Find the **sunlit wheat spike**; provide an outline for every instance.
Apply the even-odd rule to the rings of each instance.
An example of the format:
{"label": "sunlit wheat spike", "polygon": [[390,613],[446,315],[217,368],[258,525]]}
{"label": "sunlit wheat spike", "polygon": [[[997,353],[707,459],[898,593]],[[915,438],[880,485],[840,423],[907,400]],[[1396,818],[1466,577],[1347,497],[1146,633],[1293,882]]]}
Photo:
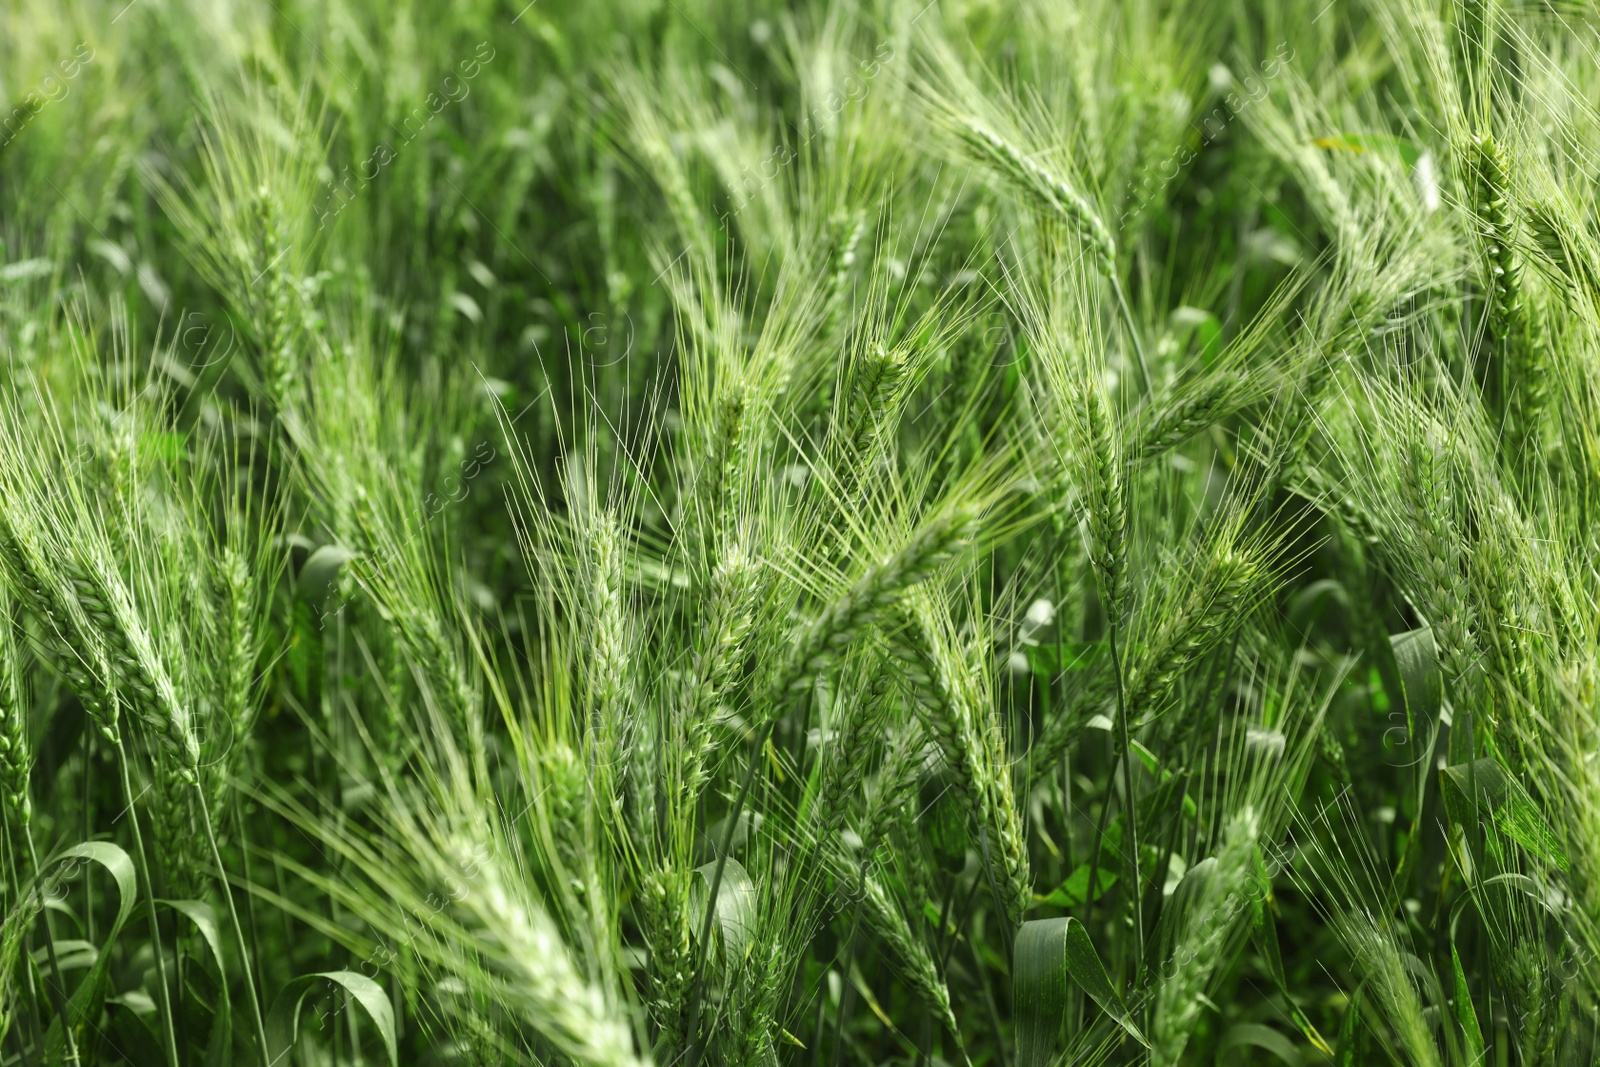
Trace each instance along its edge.
{"label": "sunlit wheat spike", "polygon": [[1503,149],[1492,134],[1483,134],[1469,140],[1469,167],[1473,179],[1474,207],[1480,221],[1482,237],[1485,243],[1487,287],[1491,295],[1490,325],[1497,339],[1506,340],[1524,312],[1520,265],[1515,249],[1516,238],[1511,205],[1509,162]]}
{"label": "sunlit wheat spike", "polygon": [[1128,671],[1127,696],[1128,706],[1136,715],[1149,711],[1151,704],[1237,621],[1233,614],[1245,603],[1265,574],[1265,567],[1254,554],[1225,547],[1206,562],[1206,569],[1187,597],[1162,615],[1143,652]]}
{"label": "sunlit wheat spike", "polygon": [[220,563],[219,574],[224,615],[221,642],[224,658],[219,675],[222,691],[220,701],[233,738],[233,748],[229,753],[235,760],[241,757],[254,724],[256,704],[252,690],[260,638],[255,627],[252,583],[254,578],[243,555],[231,547],[224,550]]}
{"label": "sunlit wheat spike", "polygon": [[1453,518],[1453,496],[1443,454],[1448,445],[1435,433],[1426,428],[1423,434],[1411,437],[1401,460],[1402,499],[1406,508],[1415,559],[1414,594],[1433,631],[1448,684],[1458,688],[1453,697],[1470,709],[1476,693],[1476,644],[1473,606],[1462,569],[1462,543]]}
{"label": "sunlit wheat spike", "polygon": [[89,617],[106,640],[122,681],[131,691],[142,716],[157,725],[170,744],[174,746],[187,773],[192,775],[200,760],[200,749],[189,709],[180,698],[143,617],[133,602],[132,594],[102,549],[87,543],[65,562],[73,590]]}
{"label": "sunlit wheat spike", "polygon": [[[1547,395],[1544,341],[1536,319],[1531,315],[1522,275],[1522,258],[1517,246],[1520,228],[1511,183],[1511,163],[1504,148],[1492,134],[1482,134],[1468,140],[1467,157],[1479,233],[1483,248],[1483,270],[1488,299],[1488,323],[1499,361],[1498,371],[1506,411],[1508,435],[1514,448],[1522,452],[1536,445],[1533,438]],[[1543,231],[1535,224],[1535,234]]]}
{"label": "sunlit wheat spike", "polygon": [[597,721],[608,723],[617,720],[620,702],[624,699],[628,662],[627,638],[625,630],[623,575],[623,548],[615,520],[609,515],[600,515],[595,520],[589,538],[591,585],[590,617],[593,639],[592,672],[593,699]]}
{"label": "sunlit wheat spike", "polygon": [[1080,438],[1083,490],[1083,506],[1091,542],[1091,561],[1096,571],[1107,612],[1113,616],[1121,613],[1126,586],[1127,564],[1127,506],[1124,492],[1120,441],[1114,427],[1108,403],[1100,382],[1090,379],[1085,381],[1080,399],[1082,404]]}

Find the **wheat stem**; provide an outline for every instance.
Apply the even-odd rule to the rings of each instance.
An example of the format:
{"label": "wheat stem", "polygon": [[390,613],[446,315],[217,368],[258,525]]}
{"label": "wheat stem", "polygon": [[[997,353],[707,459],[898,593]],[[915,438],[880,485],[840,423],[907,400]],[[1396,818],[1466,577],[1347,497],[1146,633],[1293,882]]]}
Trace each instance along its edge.
{"label": "wheat stem", "polygon": [[249,993],[252,1018],[264,1065],[271,1067],[268,1057],[270,1053],[249,947],[240,922],[226,872],[220,854],[204,790],[197,779],[192,786],[201,809],[202,823],[213,862],[216,867],[219,887],[228,907],[230,921],[240,956],[240,960]]}
{"label": "wheat stem", "polygon": [[[1113,673],[1116,682],[1118,743],[1123,780],[1124,811],[1126,815],[1132,867],[1130,874],[1133,892],[1136,959],[1143,961],[1145,952],[1144,945],[1142,894],[1142,879],[1139,867],[1141,858],[1137,811],[1132,768],[1131,739],[1128,718],[1128,706],[1125,699],[1122,668],[1117,639],[1119,628],[1118,620],[1114,616],[1108,626],[1108,641]],[[1088,890],[1092,896],[1093,888],[1092,883]]]}
{"label": "wheat stem", "polygon": [[700,1015],[711,928],[727,859],[731,851],[733,837],[754,781],[762,752],[776,725],[775,720],[761,736],[761,741],[753,750],[734,805],[729,815],[709,888],[705,911],[700,925],[697,960],[687,1023],[688,1044],[685,1056],[685,1067],[696,1067],[701,1050],[700,1029]]}
{"label": "wheat stem", "polygon": [[[55,944],[55,937],[50,909],[43,907],[46,930],[46,947],[53,983],[46,982],[51,997],[52,1005],[60,1020],[66,1040],[69,1062],[76,1064],[81,1060],[65,994],[66,987]],[[39,859],[31,826],[24,821],[22,829],[35,878],[43,880],[43,869]]]}
{"label": "wheat stem", "polygon": [[117,754],[118,767],[123,794],[127,801],[127,813],[135,845],[140,877],[145,887],[144,899],[157,973],[158,995],[163,1023],[162,1035],[169,1067],[179,1067],[177,1039],[175,1035],[173,1011],[155,906],[154,889],[136,807],[136,798],[132,789],[127,752],[120,734],[115,734],[111,739]]}

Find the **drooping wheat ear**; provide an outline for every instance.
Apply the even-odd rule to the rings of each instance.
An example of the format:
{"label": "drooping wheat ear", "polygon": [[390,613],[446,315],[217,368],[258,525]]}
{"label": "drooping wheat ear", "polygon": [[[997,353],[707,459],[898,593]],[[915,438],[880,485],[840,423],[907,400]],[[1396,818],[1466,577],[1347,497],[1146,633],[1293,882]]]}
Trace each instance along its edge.
{"label": "drooping wheat ear", "polygon": [[153,638],[135,606],[130,591],[103,550],[91,543],[76,543],[64,561],[71,587],[87,616],[104,638],[120,679],[133,696],[138,713],[158,728],[178,753],[184,773],[191,781],[200,760],[199,744],[188,709],[180,699],[168,671],[157,652]]}
{"label": "drooping wheat ear", "polygon": [[120,743],[120,703],[113,697],[114,671],[100,636],[79,600],[69,591],[61,575],[55,571],[33,528],[5,503],[0,503],[0,565],[12,590],[20,596],[25,606],[49,626],[62,653],[57,659],[69,685],[108,742]]}
{"label": "drooping wheat ear", "polygon": [[1369,984],[1371,1001],[1386,1018],[1408,1062],[1421,1067],[1439,1067],[1440,1061],[1437,1047],[1399,937],[1388,920],[1370,914],[1362,909],[1330,915],[1329,924],[1354,959],[1356,972]]}
{"label": "drooping wheat ear", "polygon": [[[867,804],[862,822],[863,853],[872,854],[888,839],[897,813],[915,802],[918,790],[930,766],[938,760],[937,744],[919,715],[912,715],[902,728],[891,735],[881,766],[868,784]],[[895,652],[897,664],[906,662],[891,640],[891,651]],[[895,671],[896,684],[906,678],[905,671]]]}
{"label": "drooping wheat ear", "polygon": [[1265,569],[1256,555],[1230,546],[1220,549],[1208,563],[1206,570],[1187,598],[1160,618],[1157,628],[1128,673],[1127,701],[1130,714],[1144,714],[1185,670],[1207,652],[1232,628],[1235,611],[1250,597]]}
{"label": "drooping wheat ear", "polygon": [[688,1033],[686,1007],[690,999],[695,967],[686,880],[679,873],[669,869],[662,869],[645,875],[642,890],[642,914],[649,953],[649,996],[647,1007],[658,1030],[658,1050],[662,1063],[672,1063],[684,1049]]}
{"label": "drooping wheat ear", "polygon": [[957,133],[962,142],[975,157],[1000,173],[1044,211],[1067,224],[1092,251],[1100,272],[1108,277],[1115,277],[1115,243],[1108,229],[1086,199],[1065,181],[1042,166],[976,118],[966,117],[958,122]]}
{"label": "drooping wheat ear", "polygon": [[1498,368],[1507,422],[1507,439],[1519,451],[1535,444],[1534,436],[1547,396],[1543,340],[1528,306],[1516,244],[1518,221],[1513,211],[1509,161],[1503,148],[1491,134],[1483,134],[1469,140],[1468,160],[1474,197],[1474,209],[1484,247],[1484,270],[1488,301],[1488,324],[1501,364]]}
{"label": "drooping wheat ear", "polygon": [[1552,203],[1537,200],[1527,206],[1524,217],[1532,243],[1539,256],[1535,263],[1542,263],[1547,274],[1553,273],[1557,281],[1567,289],[1571,297],[1588,303],[1595,311],[1600,312],[1600,256],[1595,255],[1592,237],[1582,225],[1574,222],[1569,212],[1564,212]]}
{"label": "drooping wheat ear", "polygon": [[693,685],[685,730],[687,737],[685,751],[687,796],[697,797],[705,784],[711,743],[711,724],[717,708],[742,659],[745,641],[752,627],[751,609],[759,569],[740,546],[731,544],[725,551],[714,570],[710,584],[710,601],[700,632],[692,676]]}
{"label": "drooping wheat ear", "polygon": [[926,939],[918,935],[877,874],[873,864],[858,862],[841,848],[835,848],[828,859],[845,897],[861,907],[861,915],[870,929],[887,944],[902,964],[901,974],[960,1045],[961,1036],[954,1016],[948,987],[940,976]]}
{"label": "drooping wheat ear", "polygon": [[[152,943],[160,945],[159,925],[154,912],[153,884],[128,769],[129,762],[121,734],[117,670],[103,637],[107,635],[74,589],[74,545],[56,554],[66,560],[66,575],[56,571],[29,516],[17,510],[18,502],[0,497],[0,564],[12,589],[20,593],[31,610],[48,624],[56,639],[62,672],[102,734],[116,751],[121,791],[127,805],[138,872],[147,889],[144,898]],[[156,952],[157,992],[168,1064],[177,1067],[176,1041],[163,952]]]}
{"label": "drooping wheat ear", "polygon": [[1169,399],[1142,420],[1136,434],[1137,441],[1129,461],[1138,464],[1144,464],[1177,446],[1221,420],[1237,408],[1239,395],[1246,384],[1241,374],[1231,371],[1207,376]]}
{"label": "drooping wheat ear", "polygon": [[891,637],[922,719],[970,803],[984,846],[984,862],[1014,924],[1032,902],[1032,882],[1022,823],[1015,804],[1005,741],[993,706],[974,677],[972,667],[953,642],[948,618],[939,614],[922,591],[910,591],[903,599],[904,624]]}
{"label": "drooping wheat ear", "polygon": [[1047,169],[978,119],[968,116],[957,120],[957,137],[975,157],[1001,174],[1047,217],[1052,217],[1070,228],[1092,253],[1098,270],[1111,284],[1123,320],[1134,348],[1136,365],[1146,394],[1150,393],[1152,385],[1140,331],[1135,321],[1116,268],[1116,243],[1111,233],[1087,199],[1062,178]]}
{"label": "drooping wheat ear", "polygon": [[437,614],[426,608],[404,623],[404,632],[413,655],[417,656],[422,668],[422,676],[429,679],[440,679],[443,690],[439,695],[453,713],[457,722],[470,732],[476,728],[475,714],[478,707],[478,693],[462,663],[460,650],[447,633]]}
{"label": "drooping wheat ear", "polygon": [[259,245],[254,278],[250,282],[252,301],[258,309],[264,380],[269,400],[275,410],[281,412],[292,410],[298,374],[292,331],[294,297],[293,282],[284,263],[291,249],[284,246],[282,213],[275,194],[263,184],[255,193],[255,210]]}
{"label": "drooping wheat ear", "polygon": [[4,585],[0,582],[0,797],[20,826],[27,827],[31,818],[31,798],[29,784],[32,762],[27,729],[26,693],[15,635],[12,603]]}
{"label": "drooping wheat ear", "polygon": [[572,956],[554,920],[504,868],[506,861],[460,838],[449,843],[449,854],[442,857],[447,877],[458,883],[460,871],[477,872],[458,906],[475,920],[482,937],[474,938],[474,946],[506,979],[499,987],[503,1001],[566,1057],[587,1067],[643,1067],[633,1048],[630,1028],[605,989],[589,981]]}
{"label": "drooping wheat ear", "polygon": [[882,736],[886,723],[886,704],[893,685],[893,672],[879,668],[857,691],[838,691],[831,705],[829,727],[832,736],[826,747],[823,784],[818,792],[818,803],[810,809],[814,840],[824,847],[832,845],[845,819],[854,809],[853,804],[864,783],[875,741]]}
{"label": "drooping wheat ear", "polygon": [[1077,429],[1083,511],[1090,538],[1090,556],[1107,616],[1113,619],[1120,618],[1126,589],[1127,561],[1127,507],[1123,482],[1120,437],[1115,428],[1102,382],[1095,375],[1085,375],[1078,398],[1080,409],[1072,420]]}
{"label": "drooping wheat ear", "polygon": [[830,667],[881,610],[896,601],[903,591],[917,584],[966,547],[978,524],[977,509],[965,504],[946,508],[924,523],[899,550],[869,568],[846,593],[803,628],[774,688],[778,695],[803,692],[816,676]]}
{"label": "drooping wheat ear", "polygon": [[1186,901],[1169,963],[1157,985],[1152,1021],[1152,1063],[1157,1067],[1176,1065],[1195,1027],[1204,1003],[1203,994],[1215,968],[1222,959],[1226,943],[1239,922],[1249,920],[1253,911],[1245,894],[1251,889],[1259,819],[1249,805],[1229,818],[1217,856],[1192,867],[1189,877],[1195,878],[1196,894]]}
{"label": "drooping wheat ear", "polygon": [[1381,540],[1385,524],[1351,493],[1336,484],[1333,478],[1313,464],[1302,462],[1296,464],[1287,480],[1289,489],[1332,516],[1355,543],[1360,546],[1377,545]]}
{"label": "drooping wheat ear", "polygon": [[1468,711],[1475,711],[1477,654],[1473,608],[1461,562],[1461,539],[1455,528],[1453,502],[1448,473],[1441,458],[1447,445],[1430,429],[1411,438],[1401,464],[1402,498],[1406,511],[1414,558],[1411,594],[1432,629],[1450,697]]}

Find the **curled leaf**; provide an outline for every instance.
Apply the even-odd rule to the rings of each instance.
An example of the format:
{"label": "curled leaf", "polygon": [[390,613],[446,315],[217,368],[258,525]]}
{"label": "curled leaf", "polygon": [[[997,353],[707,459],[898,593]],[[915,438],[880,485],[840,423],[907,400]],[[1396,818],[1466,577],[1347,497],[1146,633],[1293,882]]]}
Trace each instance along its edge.
{"label": "curled leaf", "polygon": [[268,1061],[273,1064],[286,1063],[299,1035],[298,1029],[300,1010],[305,999],[320,981],[326,981],[341,988],[364,1009],[378,1030],[385,1046],[390,1067],[398,1067],[398,1053],[393,1012],[388,995],[376,982],[357,972],[338,971],[304,975],[289,982],[279,994],[266,1023],[267,1040],[269,1045]]}

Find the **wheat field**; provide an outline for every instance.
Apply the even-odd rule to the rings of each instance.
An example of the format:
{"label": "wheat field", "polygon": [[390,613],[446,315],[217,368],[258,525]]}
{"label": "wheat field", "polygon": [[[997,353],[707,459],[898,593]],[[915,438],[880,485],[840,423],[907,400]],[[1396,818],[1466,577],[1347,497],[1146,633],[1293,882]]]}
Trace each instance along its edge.
{"label": "wheat field", "polygon": [[1600,1056],[1600,10],[1585,0],[424,0],[4,0],[0,30],[0,1065],[746,1067],[1190,1065],[1590,1067]]}

